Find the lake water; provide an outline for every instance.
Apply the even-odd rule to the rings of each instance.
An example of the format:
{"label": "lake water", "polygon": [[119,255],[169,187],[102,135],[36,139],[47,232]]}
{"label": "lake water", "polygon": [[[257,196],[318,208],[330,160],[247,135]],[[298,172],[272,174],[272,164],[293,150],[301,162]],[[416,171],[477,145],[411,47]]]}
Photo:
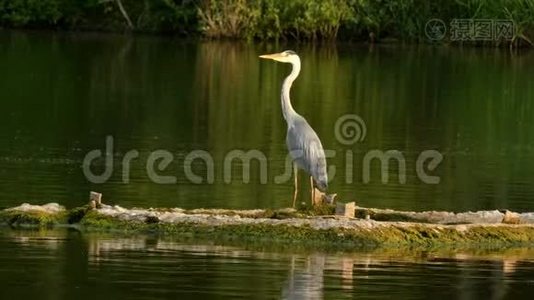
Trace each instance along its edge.
{"label": "lake water", "polygon": [[0,231],[0,277],[2,284],[0,295],[2,299],[127,299],[279,299],[429,299],[509,299],[528,298],[534,291],[534,249],[446,251],[448,250],[416,252],[411,249],[375,250],[350,252],[295,249],[289,246],[273,249],[273,245],[227,245],[210,242],[190,242],[159,238],[152,236],[118,237],[86,234],[82,235],[75,231]]}
{"label": "lake water", "polygon": [[[360,206],[414,210],[469,210],[507,208],[519,211],[534,211],[534,86],[532,82],[533,52],[511,52],[507,50],[388,46],[374,47],[344,44],[316,46],[202,42],[160,37],[62,33],[0,31],[0,96],[3,114],[0,120],[0,207],[9,207],[25,202],[37,203],[58,202],[72,208],[87,203],[89,190],[102,192],[106,203],[128,206],[159,207],[281,208],[291,204],[292,180],[275,183],[277,176],[285,172],[285,125],[280,108],[279,93],[281,82],[291,68],[287,65],[258,59],[258,55],[290,48],[300,53],[303,69],[292,90],[293,107],[309,121],[332,156],[327,162],[337,169],[329,188],[343,201],[356,200]],[[154,299],[163,297],[240,298],[340,299],[345,298],[516,298],[534,293],[532,249],[413,252],[409,250],[381,251],[314,251],[279,245],[238,245],[200,241],[179,241],[150,237],[97,236],[64,231],[37,232],[0,230],[1,298],[93,299],[100,298]],[[112,137],[113,168],[109,178],[100,184],[85,176],[83,166],[86,155],[97,148],[105,152],[107,137]],[[394,162],[382,174],[379,162],[370,163],[370,177],[365,180],[365,156],[374,151],[394,150],[405,163],[405,170]],[[348,114],[359,116],[360,139],[347,144],[336,134],[336,121]],[[224,164],[233,150],[255,150],[266,158],[266,182],[262,182],[260,162]],[[436,168],[424,171],[440,181],[436,184],[426,183],[417,172],[417,159],[429,149],[443,158]],[[153,172],[150,157],[155,153],[171,155],[172,162]],[[213,159],[213,182],[207,182],[211,169],[199,160],[190,160],[196,152]],[[91,161],[91,172],[97,175],[105,171],[106,162],[103,158]],[[305,175],[301,174],[300,201],[307,201],[309,184]],[[242,179],[242,165],[250,166],[249,183]],[[124,157],[138,153],[130,164],[123,164]],[[169,184],[164,184],[153,176],[168,176]],[[385,174],[390,175],[387,184],[380,181]]]}
{"label": "lake water", "polygon": [[[503,208],[525,211],[534,209],[534,86],[532,82],[533,52],[510,52],[506,50],[387,46],[371,48],[365,45],[312,46],[296,45],[259,45],[240,43],[195,42],[163,37],[135,37],[93,34],[57,34],[45,32],[28,33],[1,31],[0,39],[0,97],[4,114],[0,121],[0,204],[5,207],[28,201],[36,203],[56,201],[71,207],[86,203],[89,190],[102,191],[106,202],[129,206],[211,207],[248,208],[286,207],[291,204],[293,180],[275,184],[276,176],[284,173],[287,152],[285,142],[286,124],[282,117],[279,98],[281,81],[291,69],[289,65],[259,59],[257,55],[287,48],[295,49],[302,57],[302,71],[292,90],[293,105],[309,122],[319,135],[325,148],[336,154],[327,163],[337,169],[329,187],[343,201],[355,200],[362,206],[417,210],[444,209],[456,211]],[[90,182],[81,169],[85,155],[96,148],[105,152],[106,136],[113,136],[114,168],[109,180],[99,184]],[[230,164],[232,179],[225,181],[224,160],[232,150],[259,150],[267,161],[267,184],[261,183],[259,162],[250,163],[250,183],[243,182],[239,160]],[[394,162],[390,163],[388,183],[382,183],[379,160],[371,161],[370,181],[363,180],[364,156],[373,150],[401,152],[405,162],[405,183],[399,183],[399,166]],[[347,145],[341,143],[335,132],[336,120],[347,114],[357,114],[365,124],[367,132],[363,140]],[[156,174],[176,177],[174,184],[159,184],[150,178],[147,169],[149,155],[158,149],[172,154],[173,162]],[[416,173],[416,159],[426,150],[435,150],[443,156],[441,163],[427,174],[441,178],[439,184],[425,184]],[[194,183],[184,172],[184,160],[191,152],[204,150],[214,161],[214,183],[206,183],[207,168],[200,159],[192,162],[192,171],[205,179],[202,183]],[[132,161],[128,172],[123,171],[123,157],[131,150],[137,150],[140,156]],[[301,173],[301,201],[308,201],[309,180]],[[95,175],[104,172],[104,162],[101,158],[91,163]],[[352,152],[352,163],[346,159],[346,152]]]}

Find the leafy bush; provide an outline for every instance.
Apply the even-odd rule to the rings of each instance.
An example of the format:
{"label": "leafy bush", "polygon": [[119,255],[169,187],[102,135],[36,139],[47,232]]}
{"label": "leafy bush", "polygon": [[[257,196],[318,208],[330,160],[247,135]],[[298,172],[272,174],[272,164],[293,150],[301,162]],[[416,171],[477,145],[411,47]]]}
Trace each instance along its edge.
{"label": "leafy bush", "polygon": [[260,6],[260,1],[238,0],[202,0],[198,9],[198,14],[201,21],[201,30],[207,37],[230,37],[234,38],[249,37],[253,34],[257,22],[261,15]]}
{"label": "leafy bush", "polygon": [[0,25],[11,27],[55,27],[73,29],[107,30],[118,31],[127,29],[148,32],[164,32],[199,35],[215,38],[264,39],[331,40],[342,34],[343,39],[367,40],[371,34],[378,39],[390,37],[406,40],[421,41],[425,39],[424,31],[427,21],[434,18],[442,19],[446,24],[453,19],[471,18],[476,19],[506,19],[513,20],[517,30],[513,43],[531,44],[534,33],[534,0],[470,0],[454,1],[440,0],[436,1],[420,0],[221,0],[0,0]]}
{"label": "leafy bush", "polygon": [[295,0],[291,1],[277,0],[203,0],[198,9],[202,32],[209,37],[222,37],[271,39],[282,38],[309,39],[330,39],[335,38],[342,23],[349,18],[352,11],[347,1],[331,0]]}
{"label": "leafy bush", "polygon": [[43,25],[55,25],[62,16],[60,9],[63,0],[0,0],[0,23],[6,25],[18,26],[42,24]]}

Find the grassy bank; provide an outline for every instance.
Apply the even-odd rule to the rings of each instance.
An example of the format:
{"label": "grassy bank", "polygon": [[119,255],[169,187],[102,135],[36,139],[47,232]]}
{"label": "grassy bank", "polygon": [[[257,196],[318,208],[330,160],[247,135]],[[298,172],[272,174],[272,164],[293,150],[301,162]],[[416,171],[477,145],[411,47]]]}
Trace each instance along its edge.
{"label": "grassy bank", "polygon": [[[453,19],[475,19],[512,20],[515,26],[514,44],[518,46],[531,45],[534,38],[534,0],[497,0],[493,1],[475,0],[453,1],[399,0],[296,0],[292,1],[274,0],[0,0],[0,24],[5,27],[56,28],[63,29],[154,32],[218,38],[257,39],[332,40],[381,41],[394,39],[413,42],[429,41],[424,27],[430,19],[441,19],[447,27]],[[485,45],[506,44],[497,39],[487,42],[476,42]],[[449,42],[451,36],[447,35],[439,42]]]}

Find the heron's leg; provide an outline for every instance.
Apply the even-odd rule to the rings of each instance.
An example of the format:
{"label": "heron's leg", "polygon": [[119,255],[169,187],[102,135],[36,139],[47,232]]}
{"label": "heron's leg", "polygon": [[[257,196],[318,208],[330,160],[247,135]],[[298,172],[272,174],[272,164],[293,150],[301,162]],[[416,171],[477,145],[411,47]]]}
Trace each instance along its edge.
{"label": "heron's leg", "polygon": [[298,192],[298,169],[296,165],[294,164],[293,163],[294,179],[294,191],[293,202],[293,206],[291,207],[295,208],[296,201]]}
{"label": "heron's leg", "polygon": [[315,204],[314,199],[315,201],[315,196],[314,183],[313,178],[314,177],[310,176],[311,193],[311,202],[312,206]]}

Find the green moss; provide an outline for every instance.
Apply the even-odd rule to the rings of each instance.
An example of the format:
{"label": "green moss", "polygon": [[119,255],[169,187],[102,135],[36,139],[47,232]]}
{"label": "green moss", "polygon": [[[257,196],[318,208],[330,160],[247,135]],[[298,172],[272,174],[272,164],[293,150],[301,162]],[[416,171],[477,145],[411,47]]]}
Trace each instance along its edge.
{"label": "green moss", "polygon": [[3,223],[13,227],[24,226],[53,227],[52,226],[61,224],[65,224],[66,218],[66,213],[60,213],[52,214],[43,212],[33,211],[24,211],[6,210],[2,210],[0,213],[0,223]]}
{"label": "green moss", "polygon": [[127,222],[94,213],[92,213],[83,220],[82,224],[88,231],[115,230],[129,232],[157,232],[162,234],[196,236],[203,237],[222,237],[247,241],[269,240],[282,242],[346,244],[364,246],[407,246],[432,247],[447,245],[463,245],[484,244],[499,245],[534,244],[534,228],[530,227],[492,226],[476,226],[462,232],[450,227],[429,227],[424,225],[402,226],[381,226],[370,229],[360,228],[341,228],[315,229],[309,226],[271,225],[262,223],[212,226],[204,224],[184,223],[173,224],[165,223],[150,224],[138,222]]}
{"label": "green moss", "polygon": [[304,205],[299,207],[298,210],[302,215],[313,216],[317,216],[334,215],[336,206],[332,204],[322,204],[320,205],[310,206]]}
{"label": "green moss", "polygon": [[[25,212],[9,210],[0,210],[0,222],[13,227],[23,226],[50,227],[61,225],[65,226],[69,224],[81,230],[94,232],[155,233],[172,236],[226,239],[248,241],[271,241],[318,245],[345,245],[361,247],[367,246],[376,247],[391,247],[402,246],[428,248],[482,245],[501,246],[534,245],[534,227],[526,225],[487,225],[458,227],[450,226],[439,226],[420,223],[404,224],[389,223],[380,225],[375,224],[371,227],[362,227],[317,229],[310,226],[297,226],[285,224],[247,223],[237,224],[215,225],[183,222],[179,223],[163,223],[155,217],[150,217],[142,221],[126,221],[102,214],[95,210],[91,210],[86,207],[81,207],[55,214],[32,211]],[[291,211],[293,210],[265,211],[265,217],[278,219],[289,218],[302,218],[314,214],[332,213],[333,206],[325,206],[312,210]]]}
{"label": "green moss", "polygon": [[72,224],[79,223],[84,217],[89,210],[89,206],[84,206],[80,207],[74,208],[67,212],[67,220],[68,224]]}
{"label": "green moss", "polygon": [[108,231],[112,230],[125,231],[130,231],[137,230],[142,231],[144,228],[143,223],[135,222],[131,222],[125,221],[109,216],[101,214],[94,210],[91,210],[86,213],[84,217],[79,223],[81,227],[90,231]]}

